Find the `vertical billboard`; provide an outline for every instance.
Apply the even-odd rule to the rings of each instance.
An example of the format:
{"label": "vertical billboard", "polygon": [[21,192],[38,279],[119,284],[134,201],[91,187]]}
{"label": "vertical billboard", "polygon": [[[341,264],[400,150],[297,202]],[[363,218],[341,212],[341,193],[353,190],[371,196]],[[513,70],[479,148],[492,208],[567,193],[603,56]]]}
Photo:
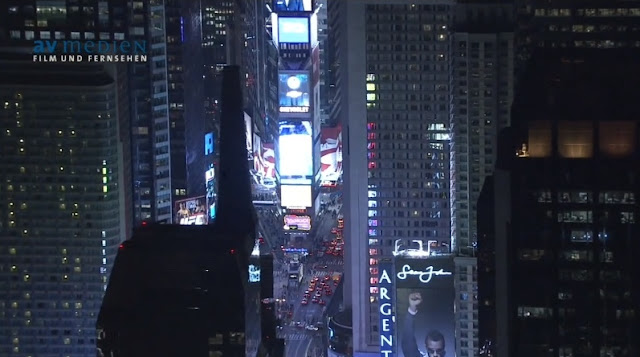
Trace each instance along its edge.
{"label": "vertical billboard", "polygon": [[273,6],[276,12],[313,12],[313,0],[273,0]]}
{"label": "vertical billboard", "polygon": [[246,138],[246,148],[248,157],[248,161],[252,159],[253,151],[252,143],[253,135],[253,129],[251,117],[245,112],[244,115],[245,126]]}
{"label": "vertical billboard", "polygon": [[309,113],[310,109],[310,88],[310,77],[309,73],[297,71],[289,71],[285,73],[281,72],[279,74],[279,109],[280,113]]}
{"label": "vertical billboard", "polygon": [[174,222],[181,225],[206,225],[208,221],[207,212],[206,200],[205,196],[201,196],[192,198],[181,200],[175,202],[175,218]]}
{"label": "vertical billboard", "polygon": [[381,357],[389,357],[394,356],[394,351],[396,348],[394,332],[395,330],[395,313],[393,307],[393,280],[394,274],[393,267],[393,263],[389,261],[380,261],[378,268],[379,274],[378,287],[379,297],[380,335],[380,347]]}
{"label": "vertical billboard", "polygon": [[321,182],[321,186],[335,186],[335,183],[338,181],[342,174],[342,137],[341,126],[337,126],[335,127],[326,127],[321,129]]}
{"label": "vertical billboard", "polygon": [[289,120],[289,121],[279,121],[279,133],[278,142],[279,146],[278,169],[281,179],[281,183],[286,184],[311,184],[313,175],[313,147],[312,124],[308,121],[301,121]]}
{"label": "vertical billboard", "polygon": [[275,156],[275,152],[273,143],[264,143],[263,146],[262,158],[262,162],[264,173],[264,177],[274,179],[276,178],[276,171],[275,169],[276,165]]}
{"label": "vertical billboard", "polygon": [[215,170],[212,164],[205,174],[206,190],[206,204],[208,208],[208,222],[212,222],[216,215],[217,195],[217,189],[215,179]]}
{"label": "vertical billboard", "polygon": [[455,357],[455,352],[454,277],[454,265],[452,256],[419,259],[403,258],[397,258],[395,262],[396,308],[396,357]]}

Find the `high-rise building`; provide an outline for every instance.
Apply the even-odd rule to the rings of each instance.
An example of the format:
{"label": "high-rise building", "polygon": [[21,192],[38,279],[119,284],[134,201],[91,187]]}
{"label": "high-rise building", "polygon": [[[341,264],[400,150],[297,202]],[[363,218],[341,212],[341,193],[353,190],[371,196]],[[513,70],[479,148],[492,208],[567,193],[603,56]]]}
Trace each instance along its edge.
{"label": "high-rise building", "polygon": [[129,148],[127,73],[125,64],[53,63],[34,63],[21,57],[15,61],[4,55],[0,63],[0,120],[2,124],[0,176],[2,183],[0,190],[2,218],[0,227],[0,355],[29,356],[57,356],[64,355],[87,356],[95,354],[95,321],[118,245],[130,235],[132,217],[131,206],[131,171],[127,160]]}
{"label": "high-rise building", "polygon": [[387,5],[372,1],[341,1],[330,10],[330,17],[339,16],[335,27],[340,36],[337,40],[340,65],[336,85],[340,88],[341,118],[344,130],[344,207],[346,255],[345,270],[345,305],[353,308],[353,353],[380,351],[380,328],[378,298],[379,260],[392,257],[397,246],[412,247],[417,241],[447,250],[450,243],[449,161],[450,71],[449,67],[453,2],[402,1]]}
{"label": "high-rise building", "polygon": [[640,15],[640,8],[633,2],[617,2],[613,4],[606,1],[567,3],[532,0],[516,0],[518,21],[517,34],[517,62],[518,72],[524,69],[527,60],[535,48],[592,48],[603,49],[640,47],[640,26],[637,20]]}
{"label": "high-rise building", "polygon": [[3,44],[14,48],[23,45],[32,48],[35,40],[66,41],[145,41],[147,61],[129,63],[129,89],[131,105],[131,129],[134,217],[135,224],[145,221],[171,221],[173,195],[171,177],[171,140],[169,119],[165,29],[164,0],[148,0],[140,1],[124,0],[102,1],[81,5],[74,0],[45,1],[32,0],[24,1],[10,0],[0,9],[1,36]]}
{"label": "high-rise building", "polygon": [[454,260],[456,268],[455,284],[456,288],[456,350],[458,356],[474,356],[478,350],[478,310],[476,245],[477,239],[476,226],[478,210],[476,205],[485,177],[492,173],[496,158],[498,130],[510,125],[510,110],[513,93],[513,65],[514,61],[513,40],[513,5],[488,2],[462,2],[457,5],[452,37],[451,76],[451,131],[452,135],[450,148],[451,176],[451,234],[452,250],[457,256]]}
{"label": "high-rise building", "polygon": [[[259,244],[256,239],[256,216],[253,208],[244,141],[244,126],[239,67],[227,67],[223,72],[223,85],[220,158],[221,171],[218,218],[213,226],[189,227],[170,225],[158,225],[140,229],[133,238],[120,246],[98,321],[99,351],[108,356],[157,355],[208,356],[218,354],[237,356],[267,356],[269,346],[274,349],[282,348],[282,343],[268,343],[275,340],[275,319],[270,315],[271,325],[261,323],[261,300]],[[261,341],[261,330],[264,326],[272,341]]]}
{"label": "high-rise building", "polygon": [[494,260],[488,259],[488,271],[495,270],[495,287],[480,282],[481,295],[494,310],[497,322],[494,337],[497,356],[636,356],[640,352],[638,343],[639,275],[635,259],[640,249],[637,238],[639,213],[636,199],[640,193],[639,171],[636,164],[639,154],[638,118],[640,113],[629,89],[639,86],[640,76],[634,54],[628,51],[611,50],[607,51],[571,49],[534,53],[525,76],[516,90],[512,113],[513,127],[501,135],[496,169],[481,206],[493,211],[486,216],[493,222],[482,222],[481,242],[495,247]]}
{"label": "high-rise building", "polygon": [[185,67],[190,66],[192,57],[184,56],[184,25],[183,6],[184,2],[176,0],[165,0],[166,49],[167,73],[167,86],[169,113],[169,123],[170,153],[172,206],[175,207],[175,201],[189,194],[187,187],[187,176],[185,136],[185,92],[189,96],[199,92],[191,91],[190,81],[185,83]]}
{"label": "high-rise building", "polygon": [[[275,12],[271,16],[271,28],[273,40],[277,46],[279,56],[277,80],[278,108],[278,132],[276,150],[277,173],[280,185],[280,201],[282,208],[287,211],[287,216],[293,221],[303,220],[314,224],[320,208],[320,133],[320,68],[318,38],[318,14],[312,1],[289,2],[277,1],[273,3]],[[306,229],[290,230],[292,234],[305,234]],[[291,227],[297,227],[297,223],[284,223]]]}

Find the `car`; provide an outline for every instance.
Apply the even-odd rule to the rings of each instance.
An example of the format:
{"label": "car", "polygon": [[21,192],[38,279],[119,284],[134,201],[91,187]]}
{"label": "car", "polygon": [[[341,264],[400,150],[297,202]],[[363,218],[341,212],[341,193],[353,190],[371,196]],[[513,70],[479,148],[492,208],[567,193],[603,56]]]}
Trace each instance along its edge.
{"label": "car", "polygon": [[301,321],[299,321],[296,323],[296,327],[300,328],[304,328],[305,327],[305,323]]}
{"label": "car", "polygon": [[307,299],[303,299],[301,302],[301,305],[306,305],[308,304],[308,300]]}
{"label": "car", "polygon": [[332,290],[328,289],[327,290],[326,288],[325,293],[327,296],[331,296],[332,294]]}
{"label": "car", "polygon": [[318,304],[322,306],[326,305],[326,304],[325,300],[319,300]]}
{"label": "car", "polygon": [[336,229],[338,228],[334,227],[331,229],[331,233],[334,234],[336,234],[338,230]]}
{"label": "car", "polygon": [[321,294],[322,296],[321,290],[319,290],[315,293],[314,297],[319,297],[317,298],[321,297]]}
{"label": "car", "polygon": [[319,328],[313,325],[308,325],[304,328],[310,331],[318,331],[319,329]]}
{"label": "car", "polygon": [[319,281],[319,277],[314,277],[313,282],[315,282]]}
{"label": "car", "polygon": [[334,280],[334,286],[337,286],[339,282],[339,280]]}
{"label": "car", "polygon": [[303,295],[305,299],[308,299],[310,296],[310,294],[308,293],[306,293]]}
{"label": "car", "polygon": [[314,297],[311,301],[313,303],[318,303],[320,300],[318,298]]}
{"label": "car", "polygon": [[328,275],[324,277],[323,280],[325,282],[329,281],[330,280],[330,276]]}

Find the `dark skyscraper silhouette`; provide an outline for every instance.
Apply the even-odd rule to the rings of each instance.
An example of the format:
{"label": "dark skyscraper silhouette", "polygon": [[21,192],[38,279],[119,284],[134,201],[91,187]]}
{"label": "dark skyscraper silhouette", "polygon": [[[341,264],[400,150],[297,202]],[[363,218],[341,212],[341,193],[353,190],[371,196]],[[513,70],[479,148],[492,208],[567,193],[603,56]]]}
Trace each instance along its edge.
{"label": "dark skyscraper silhouette", "polygon": [[223,84],[220,153],[219,210],[215,225],[198,226],[156,225],[139,229],[131,239],[120,246],[97,322],[98,336],[98,356],[208,356],[214,352],[220,352],[225,356],[255,356],[260,344],[259,288],[252,287],[248,278],[248,263],[255,240],[256,217],[252,204],[248,169],[247,165],[239,67],[228,67],[224,69]]}

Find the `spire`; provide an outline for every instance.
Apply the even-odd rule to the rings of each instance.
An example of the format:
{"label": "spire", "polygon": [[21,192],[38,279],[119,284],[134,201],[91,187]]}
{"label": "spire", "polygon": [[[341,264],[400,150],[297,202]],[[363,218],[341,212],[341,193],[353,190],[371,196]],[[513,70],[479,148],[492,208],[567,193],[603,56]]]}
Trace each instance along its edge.
{"label": "spire", "polygon": [[220,144],[220,164],[219,168],[220,176],[218,184],[218,209],[216,221],[216,225],[227,238],[252,241],[243,243],[253,246],[256,218],[255,212],[252,202],[251,186],[246,147],[246,133],[245,129],[239,66],[226,66],[223,71],[221,103]]}

